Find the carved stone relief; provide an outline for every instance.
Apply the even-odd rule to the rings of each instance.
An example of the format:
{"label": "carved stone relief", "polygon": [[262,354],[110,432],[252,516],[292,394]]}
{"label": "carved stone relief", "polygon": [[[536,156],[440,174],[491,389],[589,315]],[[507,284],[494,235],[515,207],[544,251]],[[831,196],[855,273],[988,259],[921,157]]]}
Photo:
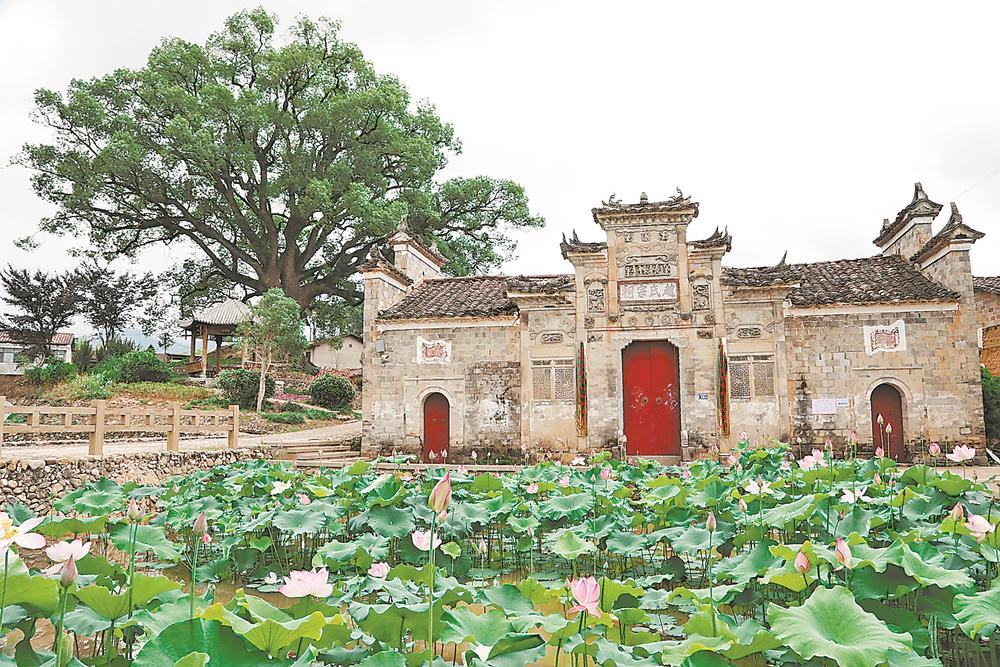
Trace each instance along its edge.
{"label": "carved stone relief", "polygon": [[712,308],[711,299],[711,285],[706,283],[692,285],[692,295],[693,293],[692,304],[693,310],[708,310]]}
{"label": "carved stone relief", "polygon": [[606,291],[604,283],[594,282],[587,285],[587,308],[588,312],[599,313],[605,312],[606,308]]}
{"label": "carved stone relief", "polygon": [[652,277],[672,277],[676,275],[677,260],[675,256],[664,254],[656,254],[652,255],[630,255],[623,257],[619,260],[619,275],[623,278]]}
{"label": "carved stone relief", "polygon": [[734,335],[738,338],[763,338],[765,333],[771,334],[774,332],[777,322],[771,317],[764,318],[765,313],[754,313],[744,312],[739,314],[731,312],[725,326],[728,334]]}

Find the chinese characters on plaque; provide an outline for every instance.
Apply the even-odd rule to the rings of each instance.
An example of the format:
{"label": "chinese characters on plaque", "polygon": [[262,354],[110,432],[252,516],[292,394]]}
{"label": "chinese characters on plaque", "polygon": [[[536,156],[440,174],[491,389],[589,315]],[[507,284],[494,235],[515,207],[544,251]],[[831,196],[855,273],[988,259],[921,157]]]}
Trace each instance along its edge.
{"label": "chinese characters on plaque", "polygon": [[624,304],[631,303],[656,302],[672,302],[677,300],[678,287],[676,281],[666,280],[664,281],[634,282],[619,282],[619,301]]}

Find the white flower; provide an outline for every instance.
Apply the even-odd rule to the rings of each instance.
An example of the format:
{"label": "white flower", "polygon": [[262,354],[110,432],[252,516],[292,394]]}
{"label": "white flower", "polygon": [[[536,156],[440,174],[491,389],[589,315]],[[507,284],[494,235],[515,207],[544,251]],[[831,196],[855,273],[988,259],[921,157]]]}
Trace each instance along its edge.
{"label": "white flower", "polygon": [[748,493],[752,495],[769,495],[773,494],[773,491],[770,487],[770,482],[764,482],[760,477],[755,480],[752,480],[747,483],[745,488]]}
{"label": "white flower", "polygon": [[275,481],[272,486],[271,495],[279,495],[283,493],[291,487],[290,483],[279,481]]}
{"label": "white flower", "polygon": [[866,486],[862,486],[855,491],[849,490],[845,490],[841,498],[841,501],[848,504],[855,504],[861,501],[870,501],[873,499],[865,495],[868,487]]}
{"label": "white flower", "polygon": [[586,462],[585,458],[581,456],[576,456],[572,461],[572,465],[575,466],[581,466],[585,464]]}
{"label": "white flower", "polygon": [[55,564],[43,571],[48,575],[54,575],[59,573],[71,558],[77,562],[89,553],[91,546],[90,542],[84,543],[80,539],[76,539],[71,542],[61,541],[53,544],[45,550],[46,554]]}
{"label": "white flower", "polygon": [[263,579],[264,583],[269,585],[273,585],[278,583],[278,577],[274,571],[268,573],[268,575]]}

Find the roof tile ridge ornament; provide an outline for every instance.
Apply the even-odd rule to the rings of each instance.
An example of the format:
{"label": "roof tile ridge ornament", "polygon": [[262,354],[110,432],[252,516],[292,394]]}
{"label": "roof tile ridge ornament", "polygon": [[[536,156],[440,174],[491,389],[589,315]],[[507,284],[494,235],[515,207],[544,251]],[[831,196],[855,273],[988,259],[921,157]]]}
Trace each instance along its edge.
{"label": "roof tile ridge ornament", "polygon": [[647,193],[644,191],[640,193],[639,204],[642,205],[648,204],[649,200],[648,199]]}
{"label": "roof tile ridge ornament", "polygon": [[785,268],[788,266],[787,259],[788,253],[787,248],[778,263],[772,268],[776,270],[780,270]]}
{"label": "roof tile ridge ornament", "polygon": [[728,231],[727,225],[722,232],[717,225],[712,234],[708,238],[693,241],[689,243],[697,248],[725,247],[727,253],[731,250],[732,242],[732,238]]}
{"label": "roof tile ridge ornament", "polygon": [[965,224],[956,202],[950,202],[951,213],[948,221],[942,229],[930,239],[909,259],[913,262],[919,263],[930,256],[931,252],[953,242],[959,242],[974,243],[985,235]]}
{"label": "roof tile ridge ornament", "polygon": [[946,227],[956,226],[962,224],[963,224],[963,217],[959,211],[956,202],[950,202],[950,216]]}
{"label": "roof tile ridge ornament", "polygon": [[889,241],[915,217],[928,217],[932,219],[936,217],[943,207],[929,198],[920,182],[915,182],[914,187],[914,192],[910,203],[898,212],[894,220],[887,225],[884,223],[874,243],[881,248],[886,247]]}

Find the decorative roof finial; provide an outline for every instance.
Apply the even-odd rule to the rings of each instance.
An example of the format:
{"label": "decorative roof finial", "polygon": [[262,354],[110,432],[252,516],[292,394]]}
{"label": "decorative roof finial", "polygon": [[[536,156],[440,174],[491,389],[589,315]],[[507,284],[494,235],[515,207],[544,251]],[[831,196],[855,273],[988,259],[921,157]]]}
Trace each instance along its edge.
{"label": "decorative roof finial", "polygon": [[602,201],[602,205],[606,207],[620,207],[621,201],[616,199],[615,193],[613,193],[608,197],[607,201]]}
{"label": "decorative roof finial", "polygon": [[952,226],[956,225],[963,224],[963,218],[961,214],[958,209],[956,202],[950,202],[951,214],[948,222],[948,226]]}
{"label": "decorative roof finial", "polygon": [[787,264],[787,257],[788,251],[786,250],[778,263],[774,268],[784,268]]}
{"label": "decorative roof finial", "polygon": [[643,191],[640,196],[639,204],[644,204],[648,203],[648,198],[647,193]]}
{"label": "decorative roof finial", "polygon": [[882,230],[886,230],[890,225],[890,221],[889,218],[883,218]]}
{"label": "decorative roof finial", "polygon": [[917,181],[914,185],[914,195],[911,204],[916,203],[917,201],[929,199],[924,191],[921,183]]}

